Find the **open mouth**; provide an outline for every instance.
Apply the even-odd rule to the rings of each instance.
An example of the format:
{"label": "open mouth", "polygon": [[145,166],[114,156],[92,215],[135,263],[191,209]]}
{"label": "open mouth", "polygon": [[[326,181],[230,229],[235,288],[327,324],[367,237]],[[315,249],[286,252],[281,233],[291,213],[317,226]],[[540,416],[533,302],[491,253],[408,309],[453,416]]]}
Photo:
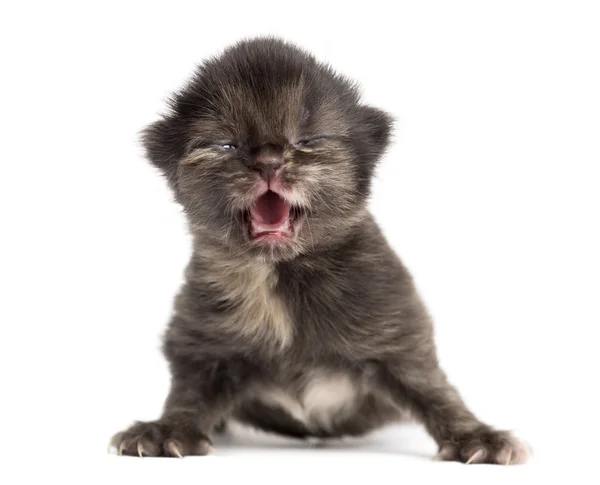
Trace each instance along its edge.
{"label": "open mouth", "polygon": [[284,199],[274,191],[268,190],[257,199],[248,212],[248,221],[249,235],[252,240],[278,240],[287,239],[293,236],[294,230],[294,223],[298,216],[298,212]]}

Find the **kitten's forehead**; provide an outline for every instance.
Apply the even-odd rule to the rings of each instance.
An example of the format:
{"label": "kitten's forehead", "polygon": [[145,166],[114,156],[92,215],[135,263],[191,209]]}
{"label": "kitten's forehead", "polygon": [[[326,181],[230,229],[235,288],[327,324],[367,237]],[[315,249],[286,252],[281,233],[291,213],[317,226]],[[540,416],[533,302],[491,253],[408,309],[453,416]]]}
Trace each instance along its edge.
{"label": "kitten's forehead", "polygon": [[232,83],[218,86],[210,95],[208,108],[194,125],[194,131],[198,134],[222,134],[231,138],[242,137],[248,139],[260,139],[289,138],[294,136],[306,123],[308,110],[304,104],[302,87],[298,86],[277,86],[273,85],[269,91],[254,89],[250,86],[244,86]]}
{"label": "kitten's forehead", "polygon": [[271,79],[261,79],[262,83],[252,82],[242,84],[233,82],[221,83],[211,93],[210,111],[195,124],[196,134],[209,133],[213,134],[220,133],[224,136],[232,138],[241,137],[247,140],[281,142],[309,135],[333,135],[342,136],[346,134],[349,122],[343,108],[334,98],[322,96],[317,90],[311,88],[316,81],[312,78],[308,84],[304,76],[295,82],[283,82],[275,76]]}
{"label": "kitten's forehead", "polygon": [[355,104],[357,98],[352,86],[335,74],[327,66],[320,64],[311,56],[291,46],[278,42],[256,41],[240,44],[201,66],[194,81],[190,86],[191,96],[186,100],[198,105],[196,111],[201,113],[196,133],[200,137],[203,131],[231,139],[239,137],[255,140],[293,139],[305,135],[345,135],[349,123],[348,108]]}

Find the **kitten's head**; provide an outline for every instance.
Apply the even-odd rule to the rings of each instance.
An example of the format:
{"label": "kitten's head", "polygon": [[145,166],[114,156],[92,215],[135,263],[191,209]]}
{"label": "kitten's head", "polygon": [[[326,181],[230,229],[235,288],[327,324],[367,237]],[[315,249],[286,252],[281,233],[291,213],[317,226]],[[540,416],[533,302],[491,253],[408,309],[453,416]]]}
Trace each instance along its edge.
{"label": "kitten's head", "polygon": [[296,47],[275,39],[257,39],[240,43],[200,66],[188,84],[171,99],[170,112],[144,130],[143,141],[149,158],[166,176],[178,200],[183,206],[193,231],[235,253],[247,253],[274,260],[288,259],[339,241],[365,216],[365,207],[375,163],[387,146],[391,124],[391,118],[380,110],[361,104],[357,88],[350,82]]}

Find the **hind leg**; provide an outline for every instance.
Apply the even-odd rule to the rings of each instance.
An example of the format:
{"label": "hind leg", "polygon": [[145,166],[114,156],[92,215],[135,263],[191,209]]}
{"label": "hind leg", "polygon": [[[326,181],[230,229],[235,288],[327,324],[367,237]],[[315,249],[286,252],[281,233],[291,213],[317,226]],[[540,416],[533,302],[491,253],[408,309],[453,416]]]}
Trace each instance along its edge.
{"label": "hind leg", "polygon": [[213,434],[221,435],[226,433],[228,429],[228,422],[224,419],[223,419],[216,424],[213,430]]}
{"label": "hind leg", "polygon": [[234,414],[235,419],[243,423],[264,431],[288,437],[302,439],[314,436],[304,423],[295,418],[289,413],[281,407],[267,404],[254,400],[244,403]]}

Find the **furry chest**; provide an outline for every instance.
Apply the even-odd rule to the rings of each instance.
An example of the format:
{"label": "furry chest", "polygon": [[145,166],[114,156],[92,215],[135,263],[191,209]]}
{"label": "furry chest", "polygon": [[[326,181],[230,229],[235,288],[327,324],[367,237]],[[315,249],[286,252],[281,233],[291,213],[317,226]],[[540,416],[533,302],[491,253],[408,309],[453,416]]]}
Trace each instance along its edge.
{"label": "furry chest", "polygon": [[251,341],[282,349],[286,347],[291,343],[293,335],[293,326],[286,306],[275,290],[277,280],[272,268],[265,264],[234,261],[232,260],[218,266],[213,267],[202,276],[203,280],[218,291],[220,300],[230,306],[231,310],[222,322],[222,327],[227,333],[238,335]]}

